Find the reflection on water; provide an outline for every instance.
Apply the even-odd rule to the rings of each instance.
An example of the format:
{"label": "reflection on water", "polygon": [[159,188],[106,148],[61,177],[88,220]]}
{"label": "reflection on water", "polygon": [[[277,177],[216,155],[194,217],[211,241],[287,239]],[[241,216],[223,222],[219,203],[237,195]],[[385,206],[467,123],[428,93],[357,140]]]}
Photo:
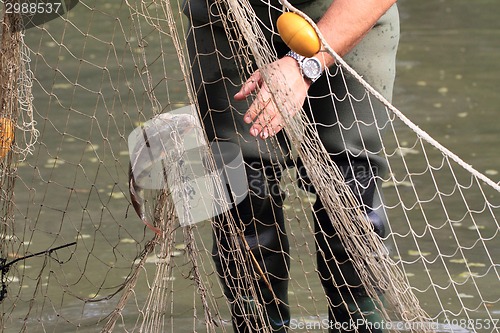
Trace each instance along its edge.
{"label": "reflection on water", "polygon": [[[53,243],[56,235],[68,243],[74,241],[75,230],[79,230],[78,247],[86,251],[76,252],[77,260],[70,261],[68,252],[28,261],[19,270],[24,279],[18,284],[31,289],[37,272],[58,268],[54,261],[69,262],[63,273],[65,290],[51,290],[59,284],[45,282],[40,292],[51,295],[68,294],[62,316],[70,322],[53,324],[55,313],[40,317],[47,331],[75,328],[72,323],[83,320],[81,331],[95,331],[95,321],[115,307],[115,300],[73,306],[70,297],[98,298],[111,292],[125,278],[145,239],[150,238],[130,209],[123,205],[127,192],[128,153],[125,139],[135,126],[151,116],[157,106],[149,104],[149,95],[135,95],[148,87],[147,78],[140,76],[139,42],[131,26],[125,26],[96,9],[77,8],[71,14],[72,23],[61,21],[48,24],[50,34],[43,34],[35,28],[28,31],[26,41],[37,54],[31,66],[38,82],[34,88],[35,99],[49,102],[36,106],[42,144],[32,158],[20,165],[19,174],[27,183],[18,183],[19,190],[16,199],[18,207],[31,207],[19,213],[37,220],[36,225],[28,225],[27,235],[36,227],[36,239],[29,239],[29,253],[60,245]],[[497,0],[456,0],[422,1],[399,0],[402,30],[394,104],[411,119],[440,142],[496,181],[500,180],[498,148],[498,107],[500,103],[497,88],[500,84],[498,57],[500,53],[500,15]],[[420,252],[429,259],[426,267],[419,263],[405,272],[415,288],[424,288],[430,284],[448,285],[447,274],[430,281],[419,273],[424,269],[434,269],[436,253],[447,254],[450,262],[451,275],[465,281],[474,273],[482,284],[499,283],[495,272],[485,275],[486,266],[481,266],[485,256],[500,257],[500,247],[491,248],[489,254],[474,246],[479,232],[483,238],[493,238],[499,232],[490,221],[478,222],[486,228],[477,231],[465,225],[457,228],[443,228]],[[306,266],[311,260],[300,260],[301,255],[309,256],[315,243],[309,236],[308,227],[293,220],[289,227],[295,238],[290,298],[312,313],[326,314],[326,307],[316,308],[304,301],[311,297],[308,288],[322,290],[318,279],[314,278],[314,267]],[[183,295],[182,291],[190,285],[189,270],[179,257],[174,275],[170,278],[176,281],[176,332],[189,331],[194,319],[182,316],[192,314],[193,294]],[[462,296],[459,304],[436,304],[435,290],[419,290],[423,306],[431,313],[438,313],[442,306],[461,309],[476,292],[456,286]],[[166,108],[174,108],[186,100],[183,85],[167,88],[173,96],[162,95],[162,87],[153,87]],[[457,244],[448,237],[453,233],[466,251],[475,272],[466,272],[456,252]],[[149,290],[146,283],[139,283],[134,296],[141,305]],[[138,308],[133,304],[124,310],[124,322],[135,322]],[[179,71],[166,68],[164,63],[157,63],[158,74],[181,78]],[[118,11],[126,18],[129,13],[118,4],[100,3],[107,12]],[[198,231],[210,249],[210,228],[204,223]],[[453,288],[440,291],[439,299],[452,301]],[[125,49],[136,57],[112,53],[109,45]],[[417,213],[413,218],[414,230],[424,233]],[[55,187],[43,186],[44,191],[35,190],[37,185],[46,185],[48,180],[61,185]],[[409,242],[404,254],[411,259],[415,250]],[[500,299],[500,290],[491,290],[490,299]],[[491,304],[490,312],[500,316],[498,305]],[[94,288],[100,283],[103,274],[110,274],[104,285]],[[150,34],[143,43],[152,42],[159,36]],[[302,272],[310,272],[311,279],[301,280]],[[419,151],[410,147],[404,153],[410,155]],[[439,326],[440,332],[452,331],[448,326]],[[82,59],[76,68],[74,61],[64,61],[73,58]],[[99,39],[83,38],[88,35],[100,35]],[[90,251],[100,254],[98,258],[88,255]],[[293,211],[294,203],[288,203],[286,208]],[[209,253],[203,253],[204,260],[209,261]],[[81,277],[82,270],[93,273]],[[220,297],[219,306],[224,309],[224,301]],[[482,318],[481,309],[477,309],[477,317]],[[395,229],[403,230],[404,226],[393,225]],[[154,263],[146,263],[151,272]]]}

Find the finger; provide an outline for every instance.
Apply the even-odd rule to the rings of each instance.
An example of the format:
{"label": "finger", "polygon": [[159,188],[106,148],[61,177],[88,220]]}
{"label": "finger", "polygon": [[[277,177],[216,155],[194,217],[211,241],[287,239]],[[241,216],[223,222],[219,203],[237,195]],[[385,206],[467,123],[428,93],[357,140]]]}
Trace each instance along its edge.
{"label": "finger", "polygon": [[267,139],[269,137],[273,137],[283,129],[283,117],[279,113],[275,115],[275,116],[262,130],[260,133],[260,137],[263,139]]}
{"label": "finger", "polygon": [[260,137],[266,139],[269,135],[269,131],[264,132],[267,127],[272,123],[272,121],[276,114],[275,113],[274,108],[270,107],[268,107],[263,110],[257,117],[254,121],[254,122],[250,130],[251,135],[255,136],[256,137],[260,135]]}
{"label": "finger", "polygon": [[[281,116],[269,93],[265,94],[265,93],[258,96],[258,100],[253,104],[247,113],[246,117],[253,118],[253,125],[250,130],[251,135],[255,136],[259,136],[259,134],[262,139],[266,139],[267,137],[275,135],[279,130],[279,126],[278,126],[281,122]],[[267,101],[260,102],[260,98],[262,98],[262,95],[268,96]]]}
{"label": "finger", "polygon": [[238,101],[244,100],[247,97],[253,92],[257,90],[261,85],[262,83],[262,79],[261,75],[259,71],[255,71],[250,77],[242,86],[240,90],[234,95],[234,99]]}
{"label": "finger", "polygon": [[[261,88],[254,101],[251,105],[247,111],[244,116],[244,121],[248,124],[256,121],[261,114],[265,114],[267,112],[272,111],[272,107],[274,107],[272,100],[271,95],[268,91],[266,85],[265,87],[265,83]],[[269,120],[275,116],[273,112]],[[260,121],[264,120],[266,119],[261,118]],[[262,126],[266,124],[264,122]]]}
{"label": "finger", "polygon": [[243,118],[246,123],[253,123],[252,127],[250,128],[250,132],[252,136],[257,136],[261,133],[262,129],[268,125],[274,117],[276,112],[274,111],[276,110],[274,104],[270,98],[266,101],[262,101],[259,97],[251,106]]}

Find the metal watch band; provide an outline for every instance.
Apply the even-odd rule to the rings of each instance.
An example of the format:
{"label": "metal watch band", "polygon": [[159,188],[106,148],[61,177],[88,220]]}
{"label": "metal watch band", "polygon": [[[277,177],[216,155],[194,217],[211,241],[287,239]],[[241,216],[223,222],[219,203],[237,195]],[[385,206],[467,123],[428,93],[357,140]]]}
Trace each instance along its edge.
{"label": "metal watch band", "polygon": [[[320,77],[323,71],[321,64],[319,62],[316,58],[307,58],[291,50],[285,55],[291,57],[297,61],[301,70],[302,75],[306,78],[314,82]],[[304,61],[308,59],[310,59],[318,63],[320,67],[320,72],[318,76],[312,77],[309,76],[304,73],[303,66]]]}
{"label": "metal watch band", "polygon": [[305,57],[291,50],[285,55],[291,57],[296,60],[296,61],[300,63]]}

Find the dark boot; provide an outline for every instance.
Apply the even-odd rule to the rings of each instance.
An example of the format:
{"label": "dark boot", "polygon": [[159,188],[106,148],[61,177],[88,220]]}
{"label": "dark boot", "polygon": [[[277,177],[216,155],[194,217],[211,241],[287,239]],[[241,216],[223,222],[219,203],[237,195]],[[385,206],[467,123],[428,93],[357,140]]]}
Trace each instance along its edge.
{"label": "dark boot", "polygon": [[[318,272],[328,300],[329,320],[329,332],[334,333],[338,332],[381,333],[383,324],[379,303],[368,296],[358,274],[356,269],[341,243],[338,235],[330,229],[320,228],[316,222],[317,233],[316,240],[320,251],[317,252]],[[373,225],[373,229],[382,235],[385,229],[383,224],[375,213],[371,212],[368,216]],[[383,295],[378,295],[381,300]]]}
{"label": "dark boot", "polygon": [[382,333],[384,325],[378,304],[371,298],[363,294],[343,295],[337,294],[328,296],[329,304],[329,333],[353,332],[362,333]]}
{"label": "dark boot", "polygon": [[[234,333],[248,333],[260,331],[262,327],[270,327],[273,332],[285,332],[290,320],[290,314],[288,300],[289,245],[285,229],[282,208],[282,197],[278,190],[278,180],[269,175],[264,177],[254,170],[246,170],[250,175],[250,195],[230,211],[239,228],[243,231],[245,242],[239,235],[235,235],[228,226],[228,222],[220,216],[214,220],[214,237],[212,254],[223,289],[231,310]],[[243,253],[244,261],[235,257],[235,242],[239,242]],[[247,244],[253,256],[245,250]],[[267,283],[258,271],[263,271]],[[251,290],[255,291],[252,295]]]}

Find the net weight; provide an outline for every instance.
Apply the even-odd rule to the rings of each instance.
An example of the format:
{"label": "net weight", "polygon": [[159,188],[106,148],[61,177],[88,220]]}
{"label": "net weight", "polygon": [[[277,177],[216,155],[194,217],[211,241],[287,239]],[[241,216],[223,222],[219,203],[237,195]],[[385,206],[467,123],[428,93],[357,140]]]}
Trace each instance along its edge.
{"label": "net weight", "polygon": [[11,14],[33,15],[38,14],[49,14],[58,13],[60,8],[61,8],[62,4],[61,2],[38,2],[34,2],[14,3],[9,2],[5,3],[5,13]]}

